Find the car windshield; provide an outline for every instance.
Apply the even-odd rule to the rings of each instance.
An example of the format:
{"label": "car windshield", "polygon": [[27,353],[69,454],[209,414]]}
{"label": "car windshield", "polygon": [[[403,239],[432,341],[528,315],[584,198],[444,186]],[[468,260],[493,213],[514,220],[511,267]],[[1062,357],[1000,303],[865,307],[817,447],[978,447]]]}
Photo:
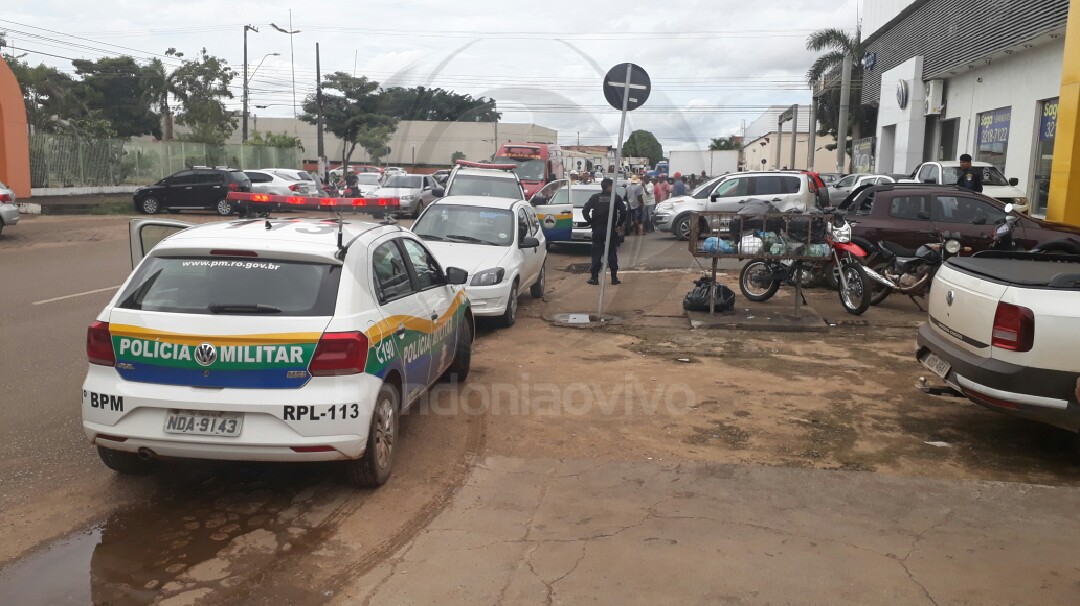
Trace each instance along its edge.
{"label": "car windshield", "polygon": [[720,179],[721,178],[714,178],[694,190],[691,194],[693,198],[702,199],[708,196],[713,190]]}
{"label": "car windshield", "polygon": [[601,191],[598,187],[576,187],[574,188],[562,188],[557,191],[552,198],[549,204],[567,204],[568,197],[575,208],[583,208],[588,199]]}
{"label": "car windshield", "polygon": [[494,161],[497,164],[513,164],[517,165],[515,172],[521,180],[530,180],[543,181],[545,178],[545,162],[539,159],[523,160],[517,160],[513,158],[505,156],[497,156]]}
{"label": "car windshield", "polygon": [[835,183],[835,187],[839,188],[850,187],[853,185],[856,179],[857,179],[862,175],[854,174],[845,176]]}
{"label": "car windshield", "polygon": [[426,240],[460,242],[498,246],[510,246],[514,239],[514,216],[511,210],[438,203],[429,208],[412,227],[412,232]]}
{"label": "car windshield", "polygon": [[397,174],[389,177],[383,185],[383,187],[390,188],[403,188],[418,189],[422,187],[422,177],[413,175],[407,175]]}
{"label": "car windshield", "polygon": [[358,183],[364,185],[379,185],[379,178],[378,174],[374,173],[364,173],[357,175]]}
{"label": "car windshield", "polygon": [[[984,186],[1009,186],[1008,180],[1005,177],[996,167],[990,166],[981,167],[982,170],[982,180]],[[942,184],[951,185],[959,183],[962,170],[958,167],[942,167],[943,173],[943,179]]]}
{"label": "car windshield", "polygon": [[336,301],[341,267],[330,264],[244,258],[150,257],[139,269],[120,298],[119,308],[132,310],[198,314],[273,315],[281,316],[332,316]]}
{"label": "car windshield", "polygon": [[458,174],[452,181],[449,190],[445,193],[449,196],[460,195],[470,195],[522,199],[522,192],[517,181],[506,177],[492,177]]}

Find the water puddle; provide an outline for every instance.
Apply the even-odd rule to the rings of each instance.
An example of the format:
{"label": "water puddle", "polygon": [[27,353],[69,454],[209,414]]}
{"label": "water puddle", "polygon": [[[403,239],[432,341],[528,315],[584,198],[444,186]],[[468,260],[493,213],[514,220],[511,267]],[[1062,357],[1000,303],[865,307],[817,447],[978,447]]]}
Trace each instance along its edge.
{"label": "water puddle", "polygon": [[[309,505],[317,501],[316,489],[328,473],[323,466],[301,465],[172,463],[145,480],[162,484],[156,497],[147,505],[116,511],[102,524],[67,536],[0,570],[0,604],[17,604],[21,606],[75,604],[140,605],[196,588],[229,586],[238,557],[271,559],[309,529],[312,522],[303,520]],[[230,541],[240,536],[259,537],[259,545],[247,540],[244,553],[230,561]]]}

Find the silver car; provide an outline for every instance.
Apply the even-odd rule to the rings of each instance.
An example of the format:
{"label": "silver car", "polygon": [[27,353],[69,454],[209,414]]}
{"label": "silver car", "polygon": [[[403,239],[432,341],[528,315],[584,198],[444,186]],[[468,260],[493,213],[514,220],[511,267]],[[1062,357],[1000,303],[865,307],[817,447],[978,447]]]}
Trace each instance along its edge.
{"label": "silver car", "polygon": [[9,188],[0,181],[0,233],[7,226],[13,226],[19,221],[20,215],[16,205],[15,207],[16,197],[14,191]]}
{"label": "silver car", "polygon": [[830,201],[833,206],[838,206],[853,191],[863,186],[894,183],[895,179],[891,176],[878,174],[850,174],[842,178],[828,188]]}
{"label": "silver car", "polygon": [[283,196],[313,196],[318,195],[316,184],[307,174],[308,179],[302,179],[296,174],[303,171],[287,171],[280,169],[265,169],[263,170],[248,170],[244,171],[251,181],[252,185],[252,192]]}
{"label": "silver car", "polygon": [[400,201],[399,214],[417,217],[429,205],[436,199],[432,191],[435,181],[431,175],[400,174],[394,174],[386,177],[381,187],[369,195],[378,198],[398,198]]}

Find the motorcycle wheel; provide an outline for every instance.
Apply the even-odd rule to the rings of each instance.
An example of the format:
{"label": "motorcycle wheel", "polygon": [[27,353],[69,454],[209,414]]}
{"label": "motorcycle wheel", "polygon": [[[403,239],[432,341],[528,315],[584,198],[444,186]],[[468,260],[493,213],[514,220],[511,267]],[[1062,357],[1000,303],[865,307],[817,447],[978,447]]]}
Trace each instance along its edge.
{"label": "motorcycle wheel", "polygon": [[[769,299],[778,291],[781,284],[779,280],[770,280],[774,272],[773,265],[763,260],[751,260],[741,269],[739,280],[740,290],[745,298],[754,302],[763,302]],[[766,278],[771,281],[766,282]]]}
{"label": "motorcycle wheel", "polygon": [[[872,306],[877,306],[887,298],[893,290],[882,285],[871,279],[870,300]],[[884,271],[888,269],[890,264],[886,262],[881,262],[871,267],[880,275],[884,275]]]}
{"label": "motorcycle wheel", "polygon": [[871,305],[871,296],[870,279],[862,265],[856,262],[850,262],[842,265],[841,272],[847,283],[846,289],[841,286],[838,290],[840,300],[846,311],[853,315],[862,315]]}

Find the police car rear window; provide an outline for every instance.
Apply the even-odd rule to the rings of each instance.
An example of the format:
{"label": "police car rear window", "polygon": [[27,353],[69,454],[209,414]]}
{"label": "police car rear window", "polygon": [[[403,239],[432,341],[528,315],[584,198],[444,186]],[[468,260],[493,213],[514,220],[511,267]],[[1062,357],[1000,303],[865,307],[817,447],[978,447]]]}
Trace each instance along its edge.
{"label": "police car rear window", "polygon": [[457,175],[451,183],[450,189],[446,192],[447,196],[467,195],[496,197],[518,199],[522,199],[522,192],[516,180],[504,177],[485,177],[473,175]]}
{"label": "police car rear window", "polygon": [[340,265],[266,259],[207,257],[153,257],[142,265],[121,297],[118,307],[125,309],[194,314],[289,316],[333,316],[340,278]]}

